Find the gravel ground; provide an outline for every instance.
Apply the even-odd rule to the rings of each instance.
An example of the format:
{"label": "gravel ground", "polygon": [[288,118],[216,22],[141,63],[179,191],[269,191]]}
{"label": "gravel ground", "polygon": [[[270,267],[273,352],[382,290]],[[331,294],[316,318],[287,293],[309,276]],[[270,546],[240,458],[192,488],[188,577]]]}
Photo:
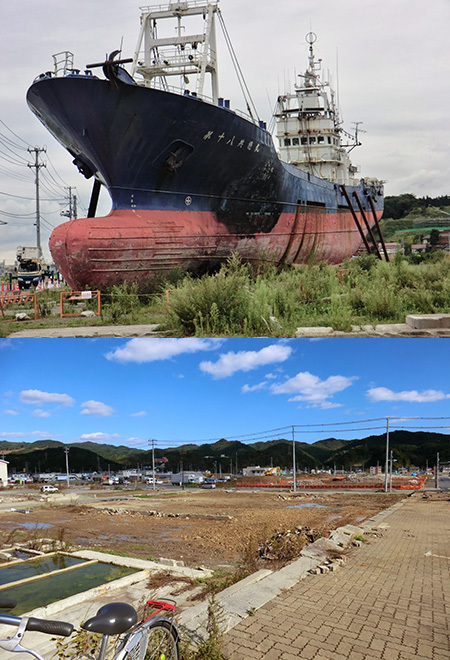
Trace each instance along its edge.
{"label": "gravel ground", "polygon": [[72,501],[68,504],[54,502],[32,503],[27,510],[21,502],[20,511],[4,510],[0,512],[0,544],[5,545],[27,538],[60,538],[80,546],[122,553],[146,559],[164,557],[184,561],[186,565],[212,567],[238,564],[250,539],[265,540],[275,532],[293,530],[300,526],[319,530],[323,532],[348,523],[356,524],[393,504],[406,494],[388,494],[367,492],[307,493],[232,491],[218,490],[188,490],[178,493],[160,493],[143,498],[133,497],[118,494],[83,505]]}

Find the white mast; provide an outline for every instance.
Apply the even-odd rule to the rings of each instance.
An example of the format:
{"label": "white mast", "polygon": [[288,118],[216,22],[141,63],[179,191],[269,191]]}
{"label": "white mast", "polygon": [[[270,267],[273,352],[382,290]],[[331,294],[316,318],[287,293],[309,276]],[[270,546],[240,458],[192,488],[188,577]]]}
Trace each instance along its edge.
{"label": "white mast", "polygon": [[[174,85],[186,90],[193,88],[189,76],[196,76],[195,93],[203,97],[206,74],[211,75],[211,94],[213,101],[217,104],[218,94],[216,39],[215,28],[215,16],[218,10],[218,0],[192,0],[188,1],[172,1],[167,5],[141,7],[141,28],[134,56],[132,75],[139,74],[143,79],[143,85],[167,89],[167,77],[178,77],[182,85]],[[186,35],[185,18],[203,17],[203,28]],[[171,36],[159,37],[159,27],[162,22],[169,23],[168,19],[175,20],[175,29]]]}

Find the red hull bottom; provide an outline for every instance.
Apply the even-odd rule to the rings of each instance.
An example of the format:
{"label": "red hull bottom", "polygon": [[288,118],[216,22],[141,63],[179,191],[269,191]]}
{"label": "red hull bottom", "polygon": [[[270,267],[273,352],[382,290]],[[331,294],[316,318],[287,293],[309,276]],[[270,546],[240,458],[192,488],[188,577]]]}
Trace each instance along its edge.
{"label": "red hull bottom", "polygon": [[236,251],[243,260],[255,263],[264,261],[276,264],[296,264],[326,261],[335,265],[354,254],[363,241],[350,212],[327,213],[321,210],[307,210],[296,213],[283,213],[270,233],[232,234],[224,224],[220,223],[214,213],[190,211],[123,210],[113,211],[106,217],[77,219],[59,225],[50,236],[50,249],[57,268],[74,291],[89,288],[100,289],[127,281],[142,284],[153,276],[169,272],[177,266],[192,272],[203,272],[218,265]]}

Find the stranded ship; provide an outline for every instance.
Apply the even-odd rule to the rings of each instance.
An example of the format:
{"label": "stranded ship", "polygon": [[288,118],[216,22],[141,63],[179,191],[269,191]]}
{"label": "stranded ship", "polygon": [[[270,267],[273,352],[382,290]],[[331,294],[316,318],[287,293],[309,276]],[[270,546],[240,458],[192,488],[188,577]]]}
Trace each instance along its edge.
{"label": "stranded ship", "polygon": [[[225,39],[235,60],[217,0],[192,0],[142,8],[140,35],[133,59],[119,59],[120,51],[114,51],[103,63],[87,65],[84,71],[74,68],[71,52],[54,55],[54,70],[39,75],[26,93],[29,107],[59,142],[70,152],[79,171],[94,182],[88,216],[60,224],[50,236],[50,249],[56,265],[72,289],[101,288],[126,281],[142,284],[154,274],[166,273],[177,266],[194,273],[214,269],[236,251],[245,262],[269,261],[277,265],[324,261],[337,264],[349,257],[372,235],[372,226],[377,225],[383,210],[383,181],[357,178],[357,168],[350,163],[349,152],[359,142],[343,130],[332,90],[321,78],[321,61],[316,59],[313,46],[316,35],[308,33],[308,65],[291,92],[278,96],[274,117],[274,139],[248,99],[246,114],[232,108],[229,100],[218,95],[216,22],[224,28]],[[107,217],[95,217],[100,186],[107,188],[113,208]],[[161,25],[170,20],[176,24],[169,36],[161,36]],[[185,24],[194,19],[202,25],[188,33]],[[206,79],[211,83],[211,98],[205,95]],[[102,66],[105,79],[93,72]],[[169,80],[176,80],[178,88],[169,87]]]}

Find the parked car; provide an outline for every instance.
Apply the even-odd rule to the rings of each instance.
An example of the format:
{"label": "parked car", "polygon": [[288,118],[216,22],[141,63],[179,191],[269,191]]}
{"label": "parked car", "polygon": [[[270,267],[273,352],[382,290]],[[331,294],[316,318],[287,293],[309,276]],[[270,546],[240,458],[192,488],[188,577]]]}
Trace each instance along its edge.
{"label": "parked car", "polygon": [[213,478],[206,478],[203,483],[202,486],[203,489],[215,489],[216,487],[216,480]]}
{"label": "parked car", "polygon": [[41,486],[41,492],[46,493],[54,493],[59,491],[60,490],[56,487],[52,485],[48,484]]}

